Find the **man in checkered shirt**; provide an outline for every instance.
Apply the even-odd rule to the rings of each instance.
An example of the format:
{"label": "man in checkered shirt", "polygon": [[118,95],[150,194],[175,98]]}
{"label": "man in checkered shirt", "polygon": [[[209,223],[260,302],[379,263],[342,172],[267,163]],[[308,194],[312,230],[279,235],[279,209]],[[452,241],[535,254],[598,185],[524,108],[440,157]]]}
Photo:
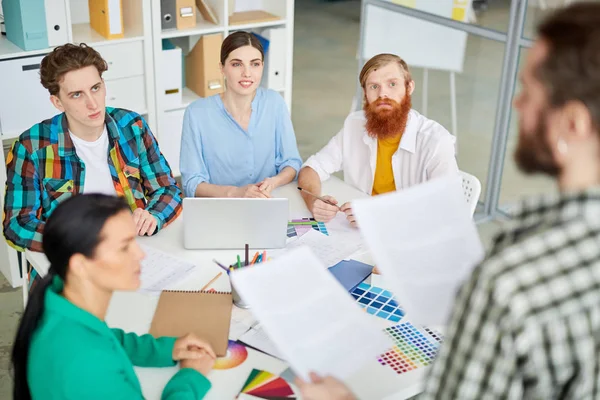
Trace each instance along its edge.
{"label": "man in checkered shirt", "polygon": [[[556,179],[561,194],[553,196],[525,200],[508,228],[496,237],[487,259],[477,267],[458,293],[445,340],[434,363],[420,399],[571,399],[600,399],[600,3],[580,3],[555,12],[538,28],[539,38],[529,53],[521,75],[522,91],[514,102],[520,116],[519,142],[514,159],[524,173],[543,173]],[[307,399],[349,399],[354,398],[338,380],[314,377],[314,383],[299,383]]]}

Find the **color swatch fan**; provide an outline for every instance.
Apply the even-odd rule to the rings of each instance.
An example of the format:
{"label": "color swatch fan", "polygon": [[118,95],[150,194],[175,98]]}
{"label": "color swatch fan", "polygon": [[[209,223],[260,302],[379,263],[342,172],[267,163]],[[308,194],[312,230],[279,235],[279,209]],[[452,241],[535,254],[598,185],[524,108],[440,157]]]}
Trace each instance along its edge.
{"label": "color swatch fan", "polygon": [[273,400],[286,399],[288,400],[296,398],[292,389],[288,383],[282,378],[269,372],[255,369],[253,369],[242,389],[240,393],[252,396],[256,398]]}

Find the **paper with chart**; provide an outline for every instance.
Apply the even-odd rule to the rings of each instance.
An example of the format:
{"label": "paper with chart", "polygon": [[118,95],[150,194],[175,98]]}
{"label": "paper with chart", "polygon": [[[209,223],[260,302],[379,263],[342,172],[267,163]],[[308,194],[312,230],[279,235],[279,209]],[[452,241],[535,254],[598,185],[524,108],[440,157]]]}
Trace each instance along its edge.
{"label": "paper with chart", "polygon": [[459,177],[448,177],[437,179],[391,194],[358,200],[352,206],[366,243],[378,268],[385,278],[386,285],[394,292],[399,303],[413,321],[423,325],[445,325],[459,286],[470,274],[473,269],[484,257],[484,250],[466,202]]}
{"label": "paper with chart", "polygon": [[238,340],[252,347],[282,360],[284,360],[282,355],[275,345],[270,339],[268,335],[264,330],[260,324],[253,327],[240,336]]}
{"label": "paper with chart", "polygon": [[277,257],[290,251],[302,247],[309,247],[317,257],[320,262],[328,268],[333,266],[343,260],[347,259],[351,254],[355,253],[360,244],[360,237],[334,236],[327,236],[316,230],[311,230],[299,238],[288,243],[284,250],[275,252],[274,257]]}
{"label": "paper with chart", "polygon": [[325,268],[316,255],[307,246],[287,252],[270,262],[250,268],[234,270],[230,276],[239,293],[251,307],[253,315],[261,322],[261,326],[282,356],[294,369],[299,376],[306,380],[311,370],[322,376],[331,375],[343,379],[360,369],[364,364],[391,347],[390,341],[386,338],[377,322],[359,308],[348,293]]}
{"label": "paper with chart", "polygon": [[162,290],[166,289],[171,285],[181,280],[189,274],[195,267],[195,265],[183,260],[181,260],[166,253],[148,246],[140,245],[145,253],[145,257],[141,262],[141,282],[140,291],[159,295]]}

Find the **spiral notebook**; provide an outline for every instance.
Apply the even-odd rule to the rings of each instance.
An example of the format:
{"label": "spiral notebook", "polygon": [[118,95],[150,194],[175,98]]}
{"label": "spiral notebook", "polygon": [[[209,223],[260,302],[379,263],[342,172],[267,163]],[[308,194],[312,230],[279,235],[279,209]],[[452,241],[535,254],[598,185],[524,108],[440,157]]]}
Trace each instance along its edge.
{"label": "spiral notebook", "polygon": [[227,349],[232,307],[232,294],[227,292],[189,291],[174,291],[163,291],[160,296],[149,333],[155,337],[166,336],[180,337],[191,332],[209,343],[219,357],[226,355]]}

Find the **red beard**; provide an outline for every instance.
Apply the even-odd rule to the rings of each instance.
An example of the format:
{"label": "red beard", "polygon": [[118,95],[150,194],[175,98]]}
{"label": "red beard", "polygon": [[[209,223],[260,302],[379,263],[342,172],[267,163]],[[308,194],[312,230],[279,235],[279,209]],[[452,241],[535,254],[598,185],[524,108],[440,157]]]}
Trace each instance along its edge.
{"label": "red beard", "polygon": [[[391,99],[378,99],[370,104],[365,104],[364,109],[366,120],[366,129],[369,136],[378,139],[387,139],[404,133],[408,120],[409,113],[411,109],[411,96],[407,91],[401,103],[399,103]],[[392,109],[384,109],[378,110],[377,107],[382,104],[392,105]]]}

